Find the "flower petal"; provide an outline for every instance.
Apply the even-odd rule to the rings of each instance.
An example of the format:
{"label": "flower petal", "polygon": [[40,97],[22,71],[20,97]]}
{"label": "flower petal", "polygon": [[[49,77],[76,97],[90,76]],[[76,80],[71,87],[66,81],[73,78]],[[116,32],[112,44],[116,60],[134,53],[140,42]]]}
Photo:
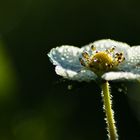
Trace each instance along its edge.
{"label": "flower petal", "polygon": [[121,52],[123,52],[124,55],[127,55],[127,49],[131,48],[130,47],[128,44],[121,42],[116,41],[109,39],[102,39],[104,40],[99,40],[89,44],[90,45],[87,45],[82,48],[84,52],[86,49],[86,51],[90,51],[91,50],[90,46],[93,45],[97,48],[96,49],[100,51],[111,48],[111,47],[115,47],[115,50]]}
{"label": "flower petal", "polygon": [[55,69],[56,73],[61,76],[62,76],[67,79],[71,80],[75,80],[80,82],[84,81],[88,82],[96,79],[97,76],[92,72],[88,70],[82,70],[78,72],[70,70],[71,69],[64,69],[64,68],[60,66],[56,66]]}
{"label": "flower petal", "polygon": [[129,81],[140,81],[140,75],[138,74],[134,74],[130,72],[108,72],[104,74],[103,73],[102,77],[104,80],[111,81],[115,80],[122,81],[126,80]]}
{"label": "flower petal", "polygon": [[80,48],[74,47],[75,46],[62,45],[64,46],[53,48],[48,54],[48,55],[50,59],[54,65],[58,65],[64,68],[64,69],[68,69],[74,71],[78,71],[80,70],[82,66],[80,64],[79,60],[79,56],[81,51]]}
{"label": "flower petal", "polygon": [[140,46],[134,46],[130,48],[129,48],[127,52],[128,54],[128,58],[126,60],[127,64],[124,66],[123,70],[130,72],[137,73],[135,74],[140,74]]}
{"label": "flower petal", "polygon": [[71,80],[84,81],[89,81],[94,80],[96,79],[96,75],[92,72],[88,70],[85,70],[81,64],[80,63],[79,58],[81,54],[81,49],[73,46],[60,46],[62,47],[57,47],[52,49],[49,53],[48,55],[53,64],[56,65],[55,70],[58,75],[63,76],[63,77]]}

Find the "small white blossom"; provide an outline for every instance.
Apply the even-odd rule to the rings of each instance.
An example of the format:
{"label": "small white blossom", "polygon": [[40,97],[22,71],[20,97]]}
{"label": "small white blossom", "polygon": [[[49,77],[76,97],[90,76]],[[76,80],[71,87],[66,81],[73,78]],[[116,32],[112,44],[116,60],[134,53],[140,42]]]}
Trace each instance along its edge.
{"label": "small white blossom", "polygon": [[105,80],[140,80],[140,46],[138,46],[130,47],[128,44],[108,39],[106,39],[102,40],[96,41],[85,46],[81,48],[76,47],[67,45],[65,45],[51,49],[51,50],[48,54],[49,57],[52,63],[56,66],[55,70],[57,74],[71,80],[84,81],[89,81],[94,80],[99,77]]}

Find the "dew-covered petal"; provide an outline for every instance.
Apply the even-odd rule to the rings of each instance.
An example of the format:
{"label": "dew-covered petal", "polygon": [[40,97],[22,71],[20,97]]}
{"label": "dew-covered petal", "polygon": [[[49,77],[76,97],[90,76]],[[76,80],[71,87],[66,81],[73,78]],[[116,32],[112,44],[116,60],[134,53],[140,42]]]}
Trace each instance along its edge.
{"label": "dew-covered petal", "polygon": [[81,53],[81,52],[80,48],[79,48],[72,46],[67,45],[63,45],[63,46],[58,47],[51,49],[51,50],[48,54],[49,57],[53,64],[56,65],[60,66],[65,69],[73,71],[79,71],[82,67],[79,61],[79,56]]}
{"label": "dew-covered petal", "polygon": [[56,65],[55,70],[58,75],[63,76],[63,77],[71,80],[84,81],[88,81],[95,80],[96,76],[94,73],[88,70],[85,70],[81,64],[80,63],[79,58],[81,54],[81,49],[73,46],[64,45],[64,46],[53,48],[48,54],[49,57],[53,64]]}
{"label": "dew-covered petal", "polygon": [[91,46],[94,45],[95,46],[97,51],[101,51],[112,48],[113,46],[115,49],[115,51],[122,52],[126,58],[127,56],[127,49],[128,49],[131,47],[127,44],[122,42],[114,41],[116,40],[106,39],[101,39],[103,40],[99,40],[89,44],[89,45],[84,46],[82,49],[83,51],[87,50],[85,51],[91,52]]}
{"label": "dew-covered petal", "polygon": [[126,64],[124,66],[123,70],[125,71],[132,72],[136,74],[140,74],[140,46],[133,46],[127,50],[128,58],[126,60]]}
{"label": "dew-covered petal", "polygon": [[138,74],[134,74],[130,72],[108,72],[102,75],[102,79],[109,81],[117,80],[118,81],[126,81],[124,80],[131,81],[140,81],[140,75]]}
{"label": "dew-covered petal", "polygon": [[84,69],[78,72],[70,70],[71,69],[64,69],[64,68],[60,66],[56,66],[55,69],[56,73],[61,76],[67,79],[71,80],[75,80],[80,82],[84,81],[88,82],[96,79],[97,77],[92,71],[86,70]]}

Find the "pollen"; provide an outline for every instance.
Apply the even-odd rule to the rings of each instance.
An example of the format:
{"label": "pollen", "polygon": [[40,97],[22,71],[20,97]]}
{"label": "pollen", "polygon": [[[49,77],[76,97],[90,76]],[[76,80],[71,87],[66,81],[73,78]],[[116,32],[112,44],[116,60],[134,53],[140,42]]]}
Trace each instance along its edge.
{"label": "pollen", "polygon": [[100,76],[106,72],[114,70],[117,70],[118,64],[119,66],[121,62],[122,63],[125,59],[125,58],[122,52],[119,52],[115,51],[115,47],[112,47],[103,51],[100,51],[96,50],[96,47],[92,45],[91,48],[91,49],[93,52],[91,55],[86,52],[83,52],[82,54],[82,58],[79,59],[81,64],[82,65],[88,69],[92,71],[99,76]]}

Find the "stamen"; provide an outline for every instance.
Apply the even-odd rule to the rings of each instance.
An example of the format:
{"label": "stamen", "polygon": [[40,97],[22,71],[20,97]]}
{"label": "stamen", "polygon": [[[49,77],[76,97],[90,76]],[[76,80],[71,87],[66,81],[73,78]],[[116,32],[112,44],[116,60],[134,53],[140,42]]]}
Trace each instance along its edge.
{"label": "stamen", "polygon": [[121,57],[123,54],[124,53],[120,53]]}
{"label": "stamen", "polygon": [[82,55],[85,59],[89,59],[90,56],[89,55],[87,52],[83,52]]}
{"label": "stamen", "polygon": [[119,55],[118,58],[119,59],[121,59],[123,57]]}
{"label": "stamen", "polygon": [[81,65],[86,66],[86,65],[83,59],[81,58],[79,58],[79,60],[81,64]]}
{"label": "stamen", "polygon": [[98,51],[94,45],[91,45],[91,47],[92,51],[96,51],[90,55],[86,52],[84,52],[82,53],[83,59],[81,58],[79,59],[81,64],[82,65],[94,72],[96,74],[100,76],[104,73],[108,71],[110,71],[118,68],[116,67],[125,60],[125,57],[124,57],[122,52],[116,52],[115,54],[115,47],[110,48],[103,51]]}
{"label": "stamen", "polygon": [[111,48],[112,51],[116,50],[115,49],[115,47]]}
{"label": "stamen", "polygon": [[96,47],[93,45],[91,45],[91,50],[94,51],[96,50]]}
{"label": "stamen", "polygon": [[115,48],[116,47],[113,47],[109,49],[104,50],[109,54],[111,53],[114,52]]}

